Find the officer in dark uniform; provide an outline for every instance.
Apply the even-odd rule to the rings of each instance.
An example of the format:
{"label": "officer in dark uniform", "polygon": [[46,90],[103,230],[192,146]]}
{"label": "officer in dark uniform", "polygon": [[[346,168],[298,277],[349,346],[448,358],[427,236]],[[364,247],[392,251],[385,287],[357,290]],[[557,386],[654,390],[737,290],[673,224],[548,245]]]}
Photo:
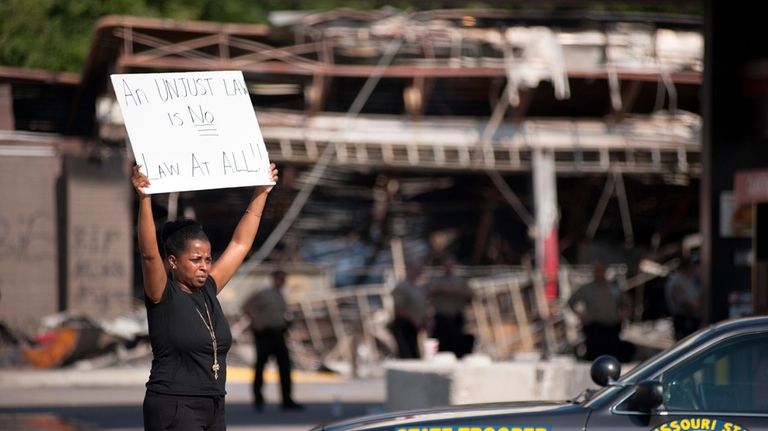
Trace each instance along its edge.
{"label": "officer in dark uniform", "polygon": [[255,375],[253,384],[254,406],[258,411],[263,410],[264,400],[261,390],[263,385],[263,373],[270,356],[274,356],[277,361],[280,379],[282,402],[281,406],[283,410],[295,410],[304,408],[292,399],[291,365],[289,353],[285,340],[288,324],[286,317],[287,307],[285,300],[281,292],[286,280],[286,273],[281,270],[277,270],[272,273],[273,287],[260,290],[255,293],[244,303],[243,312],[250,318],[256,349]]}

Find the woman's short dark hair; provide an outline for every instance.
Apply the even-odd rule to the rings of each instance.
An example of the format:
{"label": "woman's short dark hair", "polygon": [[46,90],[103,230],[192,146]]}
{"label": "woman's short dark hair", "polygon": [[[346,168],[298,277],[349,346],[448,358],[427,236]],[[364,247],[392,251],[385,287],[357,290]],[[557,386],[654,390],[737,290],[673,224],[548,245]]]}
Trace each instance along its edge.
{"label": "woman's short dark hair", "polygon": [[189,241],[198,240],[206,241],[210,242],[202,227],[202,225],[196,221],[188,219],[179,220],[166,222],[161,229],[161,238],[164,249],[165,257],[172,255],[176,255],[186,249],[187,245]]}

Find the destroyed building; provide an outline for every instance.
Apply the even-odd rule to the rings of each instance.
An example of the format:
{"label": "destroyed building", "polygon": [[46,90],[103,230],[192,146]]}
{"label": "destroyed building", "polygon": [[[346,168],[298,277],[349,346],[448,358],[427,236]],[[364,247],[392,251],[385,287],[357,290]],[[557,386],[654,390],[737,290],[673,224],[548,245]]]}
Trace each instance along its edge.
{"label": "destroyed building", "polygon": [[[341,10],[315,14],[277,13],[270,27],[201,23],[175,23],[127,17],[102,20],[84,80],[91,83],[84,93],[93,97],[101,140],[121,144],[126,137],[106,79],[106,72],[145,72],[169,70],[234,69],[244,72],[271,159],[283,165],[291,192],[310,193],[299,214],[278,244],[287,259],[324,260],[337,249],[348,254],[335,261],[337,268],[371,269],[387,261],[392,236],[404,238],[409,253],[424,254],[430,233],[445,231],[463,264],[519,264],[535,243],[530,234],[536,227],[536,205],[555,205],[560,223],[560,250],[573,262],[579,261],[578,247],[586,238],[650,249],[696,231],[695,183],[699,174],[699,113],[703,42],[697,19],[659,16],[626,21],[546,19],[497,11],[359,12]],[[218,219],[219,206],[199,205],[181,195],[181,204],[205,220]],[[550,170],[550,184],[536,197],[535,166]],[[366,276],[339,275],[339,284],[364,282]],[[241,191],[216,191],[216,196],[232,194],[234,200]]]}
{"label": "destroyed building", "polygon": [[[699,17],[658,14],[553,15],[495,10],[443,10],[412,12],[389,10],[274,14],[269,25],[186,22],[124,16],[103,18],[96,27],[88,60],[81,77],[28,76],[25,71],[3,68],[0,78],[5,129],[0,136],[1,176],[46,175],[40,188],[5,190],[15,202],[46,189],[45,212],[31,207],[22,216],[3,212],[7,226],[25,225],[29,215],[41,214],[43,226],[33,239],[47,244],[46,273],[59,275],[39,280],[30,290],[58,300],[36,306],[34,316],[64,309],[108,316],[130,307],[140,291],[133,261],[133,211],[127,176],[127,135],[108,79],[111,73],[242,69],[271,160],[282,168],[281,183],[270,198],[269,213],[250,260],[313,265],[331,272],[330,287],[380,283],[397,259],[427,258],[444,250],[456,255],[469,274],[483,275],[531,265],[546,277],[555,277],[558,264],[580,264],[593,257],[634,265],[642,258],[664,252],[698,231],[698,183],[701,170],[701,88],[703,64],[703,39]],[[241,189],[163,195],[154,201],[158,218],[192,215],[208,227],[214,251],[221,249],[250,191]],[[31,276],[41,278],[39,263],[26,262],[2,283],[18,285]],[[6,304],[20,301],[27,293],[9,293],[4,292],[0,309],[10,320],[32,315],[26,310],[11,311]]]}

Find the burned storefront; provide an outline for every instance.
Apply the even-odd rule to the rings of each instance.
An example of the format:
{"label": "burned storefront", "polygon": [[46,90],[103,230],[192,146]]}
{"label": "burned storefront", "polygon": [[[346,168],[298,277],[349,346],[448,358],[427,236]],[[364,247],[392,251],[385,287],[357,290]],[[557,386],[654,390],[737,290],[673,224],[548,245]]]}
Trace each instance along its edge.
{"label": "burned storefront", "polygon": [[[95,28],[89,59],[72,98],[75,104],[67,123],[67,133],[88,137],[78,153],[107,172],[127,172],[127,135],[108,77],[113,73],[215,70],[242,70],[270,158],[281,166],[281,184],[271,196],[265,224],[246,269],[235,283],[232,295],[239,298],[261,275],[256,264],[290,266],[304,277],[307,290],[386,285],[408,259],[435,259],[446,252],[457,257],[463,274],[476,280],[476,286],[498,286],[488,277],[528,274],[551,301],[567,295],[569,287],[557,274],[598,257],[621,267],[629,289],[644,282],[637,264],[647,258],[661,266],[678,254],[698,231],[697,193],[700,172],[700,92],[703,64],[703,41],[699,17],[659,14],[584,14],[465,10],[404,11],[386,9],[373,11],[337,10],[319,13],[274,12],[268,25],[173,21],[125,16],[104,17]],[[209,227],[214,252],[221,249],[250,191],[241,188],[159,195],[154,201],[158,218],[193,216]],[[114,192],[121,216],[106,223],[88,222],[88,226],[120,224],[103,235],[132,251],[131,190],[115,181]],[[126,302],[141,295],[133,265],[123,268],[78,266],[71,257],[64,266],[66,292],[72,292],[72,279],[79,270],[120,277]],[[92,232],[88,228],[74,229],[72,223],[97,213],[86,201],[75,205],[88,214],[67,217],[67,245]],[[475,311],[476,327],[485,346],[500,345],[491,324],[482,323],[482,306]],[[524,340],[528,349],[542,337],[515,337],[492,353],[502,357]],[[364,336],[370,336],[379,320],[362,323]],[[365,301],[352,298],[362,308],[387,301]],[[360,314],[375,320],[375,310]],[[102,247],[104,240],[85,244]],[[71,167],[70,173],[89,171]],[[92,249],[102,259],[103,249]]]}

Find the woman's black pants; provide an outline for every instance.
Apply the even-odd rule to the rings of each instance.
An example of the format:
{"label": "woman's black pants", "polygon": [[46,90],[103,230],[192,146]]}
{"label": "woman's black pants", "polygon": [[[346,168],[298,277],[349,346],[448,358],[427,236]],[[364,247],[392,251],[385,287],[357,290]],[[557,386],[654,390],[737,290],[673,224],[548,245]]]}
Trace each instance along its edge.
{"label": "woman's black pants", "polygon": [[161,394],[147,390],[143,404],[144,430],[149,431],[171,430],[186,431],[222,431],[226,430],[224,397],[210,396],[186,396]]}

